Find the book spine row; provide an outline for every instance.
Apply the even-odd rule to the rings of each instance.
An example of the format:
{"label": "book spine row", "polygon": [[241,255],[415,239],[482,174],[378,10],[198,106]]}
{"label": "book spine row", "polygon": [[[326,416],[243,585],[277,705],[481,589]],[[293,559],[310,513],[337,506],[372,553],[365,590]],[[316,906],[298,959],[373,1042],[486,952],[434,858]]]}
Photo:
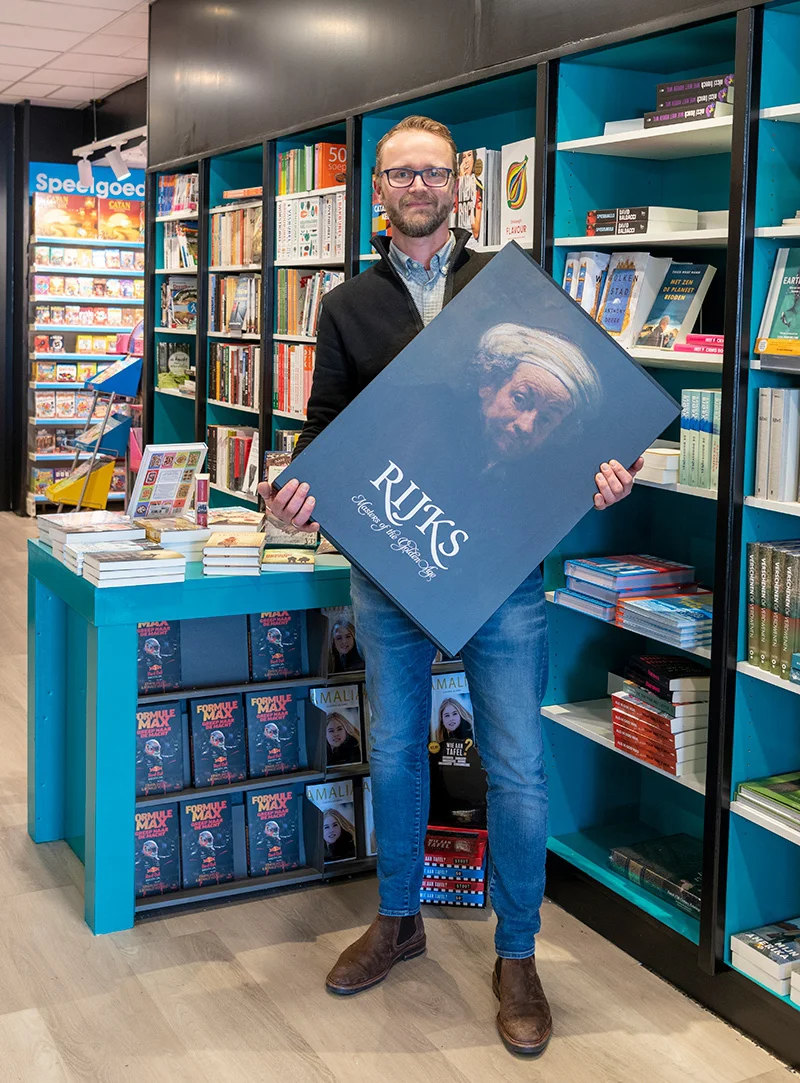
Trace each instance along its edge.
{"label": "book spine row", "polygon": [[720,450],[720,431],[722,400],[721,390],[685,389],[682,391],[680,429],[680,483],[689,486],[711,490],[716,489],[718,481]]}
{"label": "book spine row", "polygon": [[292,268],[278,268],[277,273],[276,333],[312,337],[316,334],[322,297],[344,279],[343,273],[328,270],[307,274]]}
{"label": "book spine row", "polygon": [[231,428],[220,425],[210,425],[207,432],[208,454],[208,470],[211,482],[223,486],[231,491],[242,492],[244,483],[253,459],[258,463],[257,432],[252,428]]}
{"label": "book spine row", "polygon": [[174,213],[196,211],[198,204],[198,174],[194,173],[187,174],[163,175],[158,178],[157,215],[162,216]]}
{"label": "book spine row", "polygon": [[239,346],[214,342],[210,346],[209,385],[209,398],[258,409],[260,401],[260,365],[261,351],[259,346]]}
{"label": "book spine row", "polygon": [[262,208],[257,206],[242,208],[235,208],[211,216],[211,266],[245,266],[260,263],[262,251]]}
{"label": "book spine row", "polygon": [[342,260],[344,255],[344,225],[345,205],[343,192],[334,192],[330,194],[278,202],[276,213],[276,256],[277,260],[302,259],[321,259]]}
{"label": "book spine row", "polygon": [[796,502],[800,497],[798,490],[800,480],[800,389],[761,387],[759,391],[756,437],[756,463],[754,485],[754,495],[758,498],[781,502]]}
{"label": "book spine row", "polygon": [[793,654],[798,650],[800,621],[800,541],[789,541],[781,543],[747,543],[747,609],[748,661],[767,672],[786,680],[790,679]]}
{"label": "book spine row", "polygon": [[234,334],[259,334],[261,327],[261,274],[245,275],[235,274],[231,275],[213,274],[210,276],[209,301],[209,330],[216,332],[225,331]]}
{"label": "book spine row", "polygon": [[311,345],[288,343],[276,343],[274,351],[273,378],[273,409],[291,414],[299,419],[304,419],[312,384],[315,360],[315,347]]}

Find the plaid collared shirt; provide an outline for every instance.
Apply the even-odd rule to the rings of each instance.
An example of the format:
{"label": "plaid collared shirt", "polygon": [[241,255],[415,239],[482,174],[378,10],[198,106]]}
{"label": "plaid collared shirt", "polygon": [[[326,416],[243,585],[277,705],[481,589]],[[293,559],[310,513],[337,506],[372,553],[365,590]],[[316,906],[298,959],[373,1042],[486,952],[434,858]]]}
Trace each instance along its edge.
{"label": "plaid collared shirt", "polygon": [[455,242],[455,235],[450,231],[448,239],[442,247],[431,259],[429,271],[422,264],[404,253],[391,242],[389,249],[389,257],[393,265],[401,276],[410,293],[424,325],[427,326],[443,307],[446,279],[450,260]]}

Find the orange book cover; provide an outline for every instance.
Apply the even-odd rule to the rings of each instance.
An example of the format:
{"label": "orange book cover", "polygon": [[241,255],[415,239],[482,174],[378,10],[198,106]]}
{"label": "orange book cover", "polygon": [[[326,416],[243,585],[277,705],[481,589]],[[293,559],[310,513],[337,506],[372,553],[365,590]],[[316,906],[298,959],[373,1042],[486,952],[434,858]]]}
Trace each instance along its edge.
{"label": "orange book cover", "polygon": [[116,241],[144,242],[144,203],[138,200],[120,199],[113,198],[107,199],[99,198],[97,202],[98,208],[98,238]]}
{"label": "orange book cover", "polygon": [[33,197],[33,230],[36,235],[42,237],[67,238],[98,238],[97,211],[97,199],[92,196],[36,192]]}
{"label": "orange book cover", "polygon": [[315,187],[321,189],[341,185],[346,183],[347,154],[345,145],[325,143],[320,143],[318,147],[318,155],[317,159],[318,171],[315,181]]}

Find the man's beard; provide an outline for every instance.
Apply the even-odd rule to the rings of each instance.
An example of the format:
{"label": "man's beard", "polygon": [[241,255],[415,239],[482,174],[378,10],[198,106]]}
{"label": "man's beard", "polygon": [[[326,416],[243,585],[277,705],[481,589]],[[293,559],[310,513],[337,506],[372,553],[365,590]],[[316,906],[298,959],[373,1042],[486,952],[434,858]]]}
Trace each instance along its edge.
{"label": "man's beard", "polygon": [[406,208],[402,206],[403,200],[410,197],[401,197],[397,207],[386,206],[386,212],[391,224],[407,237],[418,238],[429,236],[435,232],[448,217],[452,209],[452,195],[446,203],[441,203],[437,200],[432,201],[427,207]]}

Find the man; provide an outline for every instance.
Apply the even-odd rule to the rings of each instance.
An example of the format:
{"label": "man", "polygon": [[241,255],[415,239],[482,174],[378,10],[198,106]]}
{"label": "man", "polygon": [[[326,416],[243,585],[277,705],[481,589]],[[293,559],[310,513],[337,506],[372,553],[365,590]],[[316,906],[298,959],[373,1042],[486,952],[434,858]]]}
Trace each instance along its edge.
{"label": "man", "polygon": [[[494,868],[490,890],[497,921],[493,990],[501,1002],[496,1024],[505,1043],[514,1053],[542,1053],[552,1033],[550,1011],[536,971],[534,946],[544,888],[547,806],[539,708],[546,684],[547,652],[545,605],[540,570],[534,571],[461,651],[475,712],[476,739],[488,779],[488,829]],[[466,249],[467,230],[449,230],[447,223],[454,201],[456,149],[448,128],[426,117],[409,117],[393,128],[377,146],[376,191],[392,224],[392,239],[374,237],[381,262],[326,295],[319,323],[314,381],[298,452],[309,443],[485,265],[490,256]],[[379,914],[366,933],[346,949],[326,979],[327,988],[338,995],[359,992],[382,981],[396,962],[422,954],[427,944],[419,904],[429,797],[427,746],[431,701],[430,671],[436,650],[420,630],[354,567],[351,576],[351,591],[371,710],[370,761],[378,852]],[[573,375],[552,380],[553,356],[514,325],[501,325],[478,354],[484,377],[477,380],[488,441],[501,458],[549,433],[547,396],[562,399],[560,410],[594,383],[593,370],[582,356],[574,359]],[[275,494],[267,483],[259,487],[272,513],[284,524],[315,530],[313,493],[294,479]],[[601,464],[594,503],[601,510],[629,494],[639,461],[629,472],[614,462]],[[508,385],[521,377],[540,390],[527,398]],[[508,518],[514,509],[487,504],[487,513]]]}

